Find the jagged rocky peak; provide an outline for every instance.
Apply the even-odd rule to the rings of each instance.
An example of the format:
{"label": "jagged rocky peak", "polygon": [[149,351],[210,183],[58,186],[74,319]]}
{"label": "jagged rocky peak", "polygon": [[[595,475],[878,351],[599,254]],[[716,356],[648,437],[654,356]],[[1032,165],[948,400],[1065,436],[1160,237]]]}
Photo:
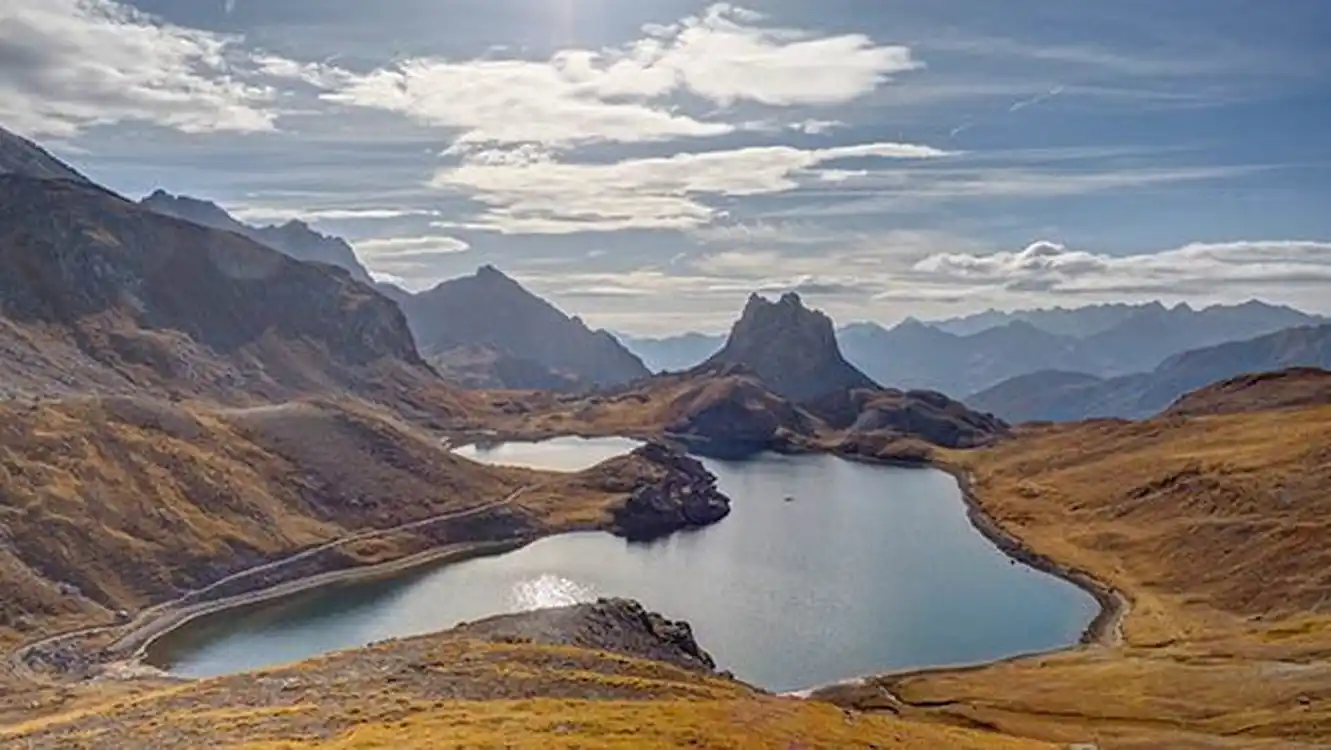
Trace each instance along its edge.
{"label": "jagged rocky peak", "polygon": [[819,399],[833,393],[860,388],[878,388],[875,383],[845,360],[837,342],[833,321],[825,313],[806,307],[797,293],[789,292],[772,302],[756,294],[750,296],[723,349],[701,366],[709,371],[720,371],[739,365],[755,373],[776,393],[797,402]]}

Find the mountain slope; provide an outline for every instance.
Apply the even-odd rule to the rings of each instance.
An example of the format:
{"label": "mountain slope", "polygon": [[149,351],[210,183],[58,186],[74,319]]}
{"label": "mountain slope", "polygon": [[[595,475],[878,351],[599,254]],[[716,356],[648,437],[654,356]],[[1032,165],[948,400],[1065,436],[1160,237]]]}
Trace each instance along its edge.
{"label": "mountain slope", "polygon": [[296,394],[349,390],[365,395],[410,399],[440,407],[455,397],[419,357],[402,313],[395,304],[337,270],[294,260],[242,236],[163,216],[88,184],[10,176],[0,176],[0,297],[0,383],[11,391],[47,396],[84,390],[153,392],[200,396],[235,402],[285,398]]}
{"label": "mountain slope", "polygon": [[1172,404],[1165,414],[1169,416],[1199,416],[1253,412],[1327,405],[1331,405],[1331,371],[1315,368],[1291,368],[1280,371],[1241,375],[1186,394]]}
{"label": "mountain slope", "polygon": [[774,303],[755,294],[751,296],[722,349],[697,368],[699,372],[720,371],[735,367],[747,368],[762,379],[773,392],[797,403],[817,400],[834,394],[863,388],[877,390],[879,386],[842,357],[831,319],[821,312],[806,308],[797,294],[787,293]]}
{"label": "mountain slope", "polygon": [[1257,373],[1293,367],[1331,368],[1331,325],[1290,329],[1246,341],[1232,342],[1186,352],[1172,357],[1150,372],[1107,379],[1052,373],[1037,373],[1014,379],[968,397],[965,401],[975,409],[992,412],[1012,422],[1033,421],[1072,421],[1095,417],[1141,418],[1157,414],[1186,392],[1247,373]]}
{"label": "mountain slope", "polygon": [[[406,300],[403,305],[421,350],[430,358],[447,358],[450,352],[463,347],[482,347],[496,353],[501,358],[530,360],[551,371],[554,377],[572,378],[584,384],[599,387],[620,385],[650,375],[645,365],[607,332],[590,330],[580,319],[568,316],[493,267],[484,266],[471,276],[450,280]],[[521,387],[517,384],[503,383],[505,387]]]}
{"label": "mountain slope", "polygon": [[293,220],[281,225],[258,227],[240,222],[215,203],[184,196],[174,196],[160,189],[143,199],[140,204],[153,211],[216,229],[238,233],[298,260],[331,264],[347,270],[358,282],[374,284],[368,271],[356,256],[352,247],[342,239],[316,232],[303,222]]}
{"label": "mountain slope", "polygon": [[38,179],[61,179],[88,183],[87,178],[55,157],[35,143],[0,127],[0,174],[15,174]]}

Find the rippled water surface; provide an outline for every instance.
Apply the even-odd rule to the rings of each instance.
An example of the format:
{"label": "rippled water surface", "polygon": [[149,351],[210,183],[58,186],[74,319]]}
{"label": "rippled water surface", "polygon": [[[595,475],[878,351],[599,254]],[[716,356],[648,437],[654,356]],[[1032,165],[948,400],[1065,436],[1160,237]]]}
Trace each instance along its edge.
{"label": "rippled water surface", "polygon": [[[825,456],[765,456],[745,462],[705,461],[735,505],[731,516],[716,526],[649,544],[631,544],[605,534],[586,533],[547,538],[518,551],[409,574],[390,582],[356,584],[305,595],[248,611],[214,616],[167,637],[153,655],[181,675],[213,675],[284,662],[389,637],[429,632],[488,615],[613,596],[633,597],[670,617],[690,620],[701,644],[738,677],[774,690],[789,690],[884,670],[973,662],[1073,643],[1097,611],[1094,599],[1071,584],[1012,562],[971,527],[955,480],[939,471],[868,466]],[[477,460],[575,471],[633,447],[631,441],[560,440],[464,452]]]}

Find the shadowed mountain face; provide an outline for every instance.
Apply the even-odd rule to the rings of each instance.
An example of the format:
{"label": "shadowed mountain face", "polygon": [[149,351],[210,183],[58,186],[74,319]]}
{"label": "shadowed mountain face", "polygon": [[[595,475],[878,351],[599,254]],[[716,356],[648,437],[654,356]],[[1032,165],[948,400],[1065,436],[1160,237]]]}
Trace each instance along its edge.
{"label": "shadowed mountain face", "polygon": [[1172,357],[1150,372],[1106,379],[1075,373],[1039,372],[1015,378],[967,398],[967,403],[977,409],[992,412],[1010,421],[1073,421],[1096,417],[1144,418],[1158,413],[1184,394],[1210,384],[1245,374],[1270,371],[1293,367],[1331,368],[1331,325],[1288,329],[1262,337],[1189,351]]}
{"label": "shadowed mountain face", "polygon": [[316,232],[303,222],[293,220],[285,224],[259,227],[240,222],[214,203],[184,196],[174,196],[162,190],[158,190],[141,201],[141,205],[153,211],[212,228],[238,233],[298,260],[331,264],[347,270],[357,281],[368,284],[374,283],[365,267],[359,261],[352,247],[345,240]]}
{"label": "shadowed mountain face", "polygon": [[752,371],[776,394],[798,403],[817,400],[833,394],[859,389],[880,389],[876,383],[849,363],[841,354],[831,319],[821,312],[806,308],[797,294],[788,292],[776,302],[771,302],[755,294],[750,297],[739,320],[734,325],[725,346],[699,367],[700,371],[723,370],[738,366]]}
{"label": "shadowed mountain face", "polygon": [[[607,332],[590,330],[579,318],[568,316],[493,267],[485,266],[472,276],[446,281],[433,289],[405,299],[402,304],[424,354],[448,369],[449,362],[458,360],[458,350],[486,349],[501,364],[507,363],[507,370],[495,370],[489,387],[528,388],[539,382],[566,382],[599,388],[620,385],[651,375],[643,363]],[[549,371],[549,378],[533,377],[531,362]],[[504,376],[503,372],[526,373],[517,383]]]}
{"label": "shadowed mountain face", "polygon": [[49,152],[32,142],[0,127],[0,174],[15,174],[38,179],[62,179],[83,182],[89,182],[86,177],[54,157]]}
{"label": "shadowed mountain face", "polygon": [[440,383],[416,351],[405,317],[394,303],[341,272],[323,265],[298,262],[242,236],[163,216],[90,184],[0,175],[0,318],[0,380],[8,389],[40,395],[86,390],[171,392],[240,401],[346,389],[367,394],[385,377],[429,389]]}

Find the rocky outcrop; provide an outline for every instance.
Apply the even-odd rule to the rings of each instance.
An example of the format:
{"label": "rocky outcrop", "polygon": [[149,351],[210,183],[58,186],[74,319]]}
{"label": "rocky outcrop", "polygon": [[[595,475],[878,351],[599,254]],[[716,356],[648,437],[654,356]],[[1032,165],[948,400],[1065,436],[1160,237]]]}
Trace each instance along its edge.
{"label": "rocky outcrop", "polygon": [[816,429],[815,420],[786,400],[768,390],[760,379],[738,367],[730,367],[715,379],[701,382],[677,398],[670,408],[681,415],[665,429],[668,437],[686,446],[693,453],[721,459],[741,459],[767,450],[780,449],[792,435],[808,434]]}
{"label": "rocky outcrop", "polygon": [[[651,375],[642,362],[605,331],[592,331],[578,318],[568,316],[492,266],[484,266],[474,275],[444,282],[433,289],[410,297],[403,305],[420,348],[429,357],[446,357],[460,348],[480,346],[506,358],[516,358],[538,363],[560,380],[572,379],[596,388],[621,385]],[[502,388],[518,388],[522,385],[506,381],[502,371],[492,373]]]}
{"label": "rocky outcrop", "polygon": [[715,477],[698,461],[680,450],[658,442],[651,442],[634,451],[632,457],[648,461],[660,470],[656,475],[636,484],[624,504],[613,511],[611,528],[616,534],[635,541],[645,541],[659,538],[680,530],[708,526],[721,520],[730,513],[730,500],[718,490]]}
{"label": "rocky outcrop", "polygon": [[797,294],[787,293],[774,303],[755,294],[750,297],[739,320],[734,325],[724,348],[696,370],[706,373],[740,365],[753,372],[776,394],[797,403],[815,400],[835,393],[864,388],[877,389],[878,385],[844,359],[838,345],[832,320],[824,313],[806,308]]}
{"label": "rocky outcrop", "polygon": [[374,284],[368,271],[345,240],[317,232],[304,222],[293,220],[281,225],[259,227],[240,222],[215,203],[184,196],[175,196],[159,189],[141,201],[141,205],[157,213],[178,218],[208,227],[240,234],[298,260],[329,264],[346,270],[358,281],[367,284]]}
{"label": "rocky outcrop", "polygon": [[593,602],[566,607],[499,616],[460,626],[449,633],[497,641],[521,642],[582,647],[671,664],[694,671],[713,672],[716,666],[714,660],[696,641],[690,625],[683,621],[672,621],[632,600],[603,598]]}
{"label": "rocky outcrop", "polygon": [[834,427],[851,435],[879,434],[894,438],[915,438],[937,446],[949,448],[968,448],[982,445],[1007,432],[1008,425],[993,415],[975,411],[943,394],[930,391],[885,389],[881,391],[862,390],[830,396],[805,407]]}

